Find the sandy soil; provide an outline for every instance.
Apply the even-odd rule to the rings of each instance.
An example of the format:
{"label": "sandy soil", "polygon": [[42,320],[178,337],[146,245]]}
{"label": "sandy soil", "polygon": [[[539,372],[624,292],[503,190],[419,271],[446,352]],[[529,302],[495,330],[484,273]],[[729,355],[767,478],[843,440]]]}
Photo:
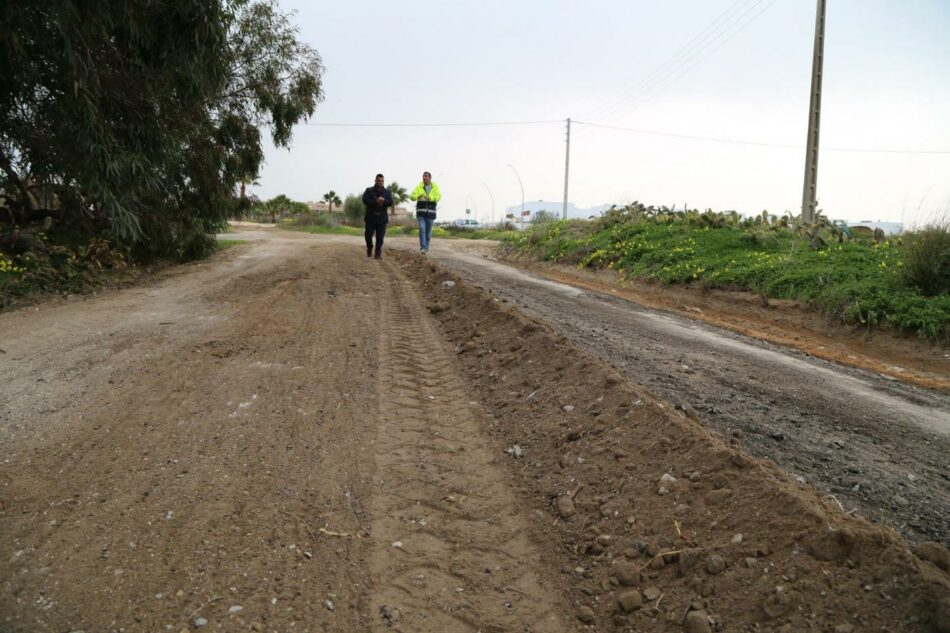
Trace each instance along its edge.
{"label": "sandy soil", "polygon": [[584,630],[651,631],[950,630],[946,549],[934,543],[913,553],[899,535],[843,513],[827,496],[789,480],[785,473],[721,439],[574,343],[457,277],[454,289],[442,286],[449,274],[416,256],[365,259],[358,241],[273,235],[140,287],[0,314],[0,442],[0,629],[7,631],[178,631],[194,629],[280,631],[559,631]]}

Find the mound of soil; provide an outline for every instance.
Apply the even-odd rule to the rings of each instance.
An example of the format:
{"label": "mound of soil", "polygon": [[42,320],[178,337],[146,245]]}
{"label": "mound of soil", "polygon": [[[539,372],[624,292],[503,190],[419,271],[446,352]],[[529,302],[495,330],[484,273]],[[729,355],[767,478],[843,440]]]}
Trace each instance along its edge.
{"label": "mound of soil", "polygon": [[532,321],[490,294],[467,285],[430,262],[405,256],[401,264],[426,298],[444,336],[456,346],[460,365],[468,372],[471,397],[493,415],[491,433],[500,447],[508,447],[507,465],[514,485],[538,518],[530,528],[534,542],[548,544],[545,554],[552,573],[560,574],[578,621],[602,631],[837,631],[950,631],[950,577],[946,570],[946,549],[936,543],[917,548],[916,556],[897,533],[846,514],[833,498],[792,480],[772,462],[752,458],[742,448],[742,435],[725,439],[710,432],[697,421],[694,410],[678,410],[623,377],[614,368],[559,337],[545,324]]}

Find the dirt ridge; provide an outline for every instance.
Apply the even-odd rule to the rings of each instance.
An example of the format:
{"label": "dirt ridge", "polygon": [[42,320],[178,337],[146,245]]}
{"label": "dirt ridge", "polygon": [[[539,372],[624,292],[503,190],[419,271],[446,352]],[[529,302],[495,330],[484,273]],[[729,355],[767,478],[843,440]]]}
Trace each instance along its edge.
{"label": "dirt ridge", "polygon": [[[524,464],[509,470],[525,496],[545,498],[553,527],[536,526],[536,539],[559,542],[559,564],[564,580],[574,583],[571,597],[578,615],[591,611],[597,627],[605,630],[680,631],[688,611],[702,611],[711,630],[739,631],[870,630],[942,632],[950,630],[950,577],[933,563],[916,558],[899,534],[845,514],[833,498],[793,482],[771,462],[751,458],[741,448],[741,436],[724,440],[638,386],[627,382],[603,361],[576,348],[546,328],[432,264],[413,258],[404,263],[437,311],[444,335],[454,342],[471,379],[471,387],[498,422],[494,432],[500,444],[518,443],[525,450]],[[629,587],[654,600],[630,611]]]}

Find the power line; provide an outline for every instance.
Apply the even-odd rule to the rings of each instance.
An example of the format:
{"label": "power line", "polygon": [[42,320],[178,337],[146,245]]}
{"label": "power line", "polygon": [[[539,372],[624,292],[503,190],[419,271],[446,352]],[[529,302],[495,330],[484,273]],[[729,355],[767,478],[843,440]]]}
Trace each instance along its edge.
{"label": "power line", "polygon": [[[633,128],[582,121],[572,119],[573,124],[647,135],[676,138],[690,140],[740,145],[781,148],[786,149],[806,149],[801,145],[776,143],[691,135]],[[950,150],[927,150],[872,148],[822,147],[821,151],[831,151],[861,153],[914,154],[950,155]]]}
{"label": "power line", "polygon": [[[789,149],[805,149],[802,145],[747,140],[684,134],[628,127],[571,119],[571,123],[579,125],[646,135],[728,144]],[[304,123],[300,125],[326,127],[471,127],[528,125],[547,124],[563,124],[565,120],[534,120],[530,121],[458,122],[424,123],[400,123],[396,122],[382,123],[336,122],[330,123]],[[950,150],[926,150],[877,148],[823,147],[821,151],[830,151],[860,153],[950,155]]]}
{"label": "power line", "polygon": [[671,56],[632,86],[625,90],[621,94],[598,105],[594,109],[584,113],[582,117],[592,117],[601,110],[611,108],[624,101],[627,97],[646,84],[685,54],[692,49],[694,43],[706,37],[707,32],[716,28],[720,21],[733,11],[735,7],[751,0],[736,0],[729,8],[718,16],[701,31]]}
{"label": "power line", "polygon": [[716,40],[725,31],[735,24],[736,19],[741,20],[748,12],[764,0],[737,0],[727,9],[669,58],[641,80],[626,90],[617,97],[602,104],[581,116],[588,118],[605,109],[611,110],[623,104],[628,98],[641,92],[649,86],[661,82],[685,63],[691,59],[693,54],[700,52]]}
{"label": "power line", "polygon": [[[772,0],[758,11],[754,12],[762,0],[747,8],[735,22],[719,33],[702,48],[695,51],[664,77],[631,99],[611,109],[604,117],[605,118],[615,115],[620,110],[656,97],[677,81],[688,74],[707,59],[713,55],[775,4],[776,0]],[[708,50],[715,42],[725,36],[714,49]],[[744,19],[751,14],[750,18]],[[688,63],[696,59],[693,63]]]}
{"label": "power line", "polygon": [[497,126],[533,125],[540,124],[563,123],[563,119],[555,120],[513,121],[475,122],[450,122],[428,123],[341,123],[310,122],[299,124],[305,126],[330,127],[474,127]]}

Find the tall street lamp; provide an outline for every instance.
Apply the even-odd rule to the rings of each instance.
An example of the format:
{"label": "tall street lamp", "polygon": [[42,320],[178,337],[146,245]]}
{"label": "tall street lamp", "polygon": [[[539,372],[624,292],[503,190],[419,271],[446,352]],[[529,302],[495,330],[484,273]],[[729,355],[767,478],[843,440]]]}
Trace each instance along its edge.
{"label": "tall street lamp", "polygon": [[492,205],[491,220],[491,224],[494,225],[495,207],[494,199],[490,189],[487,184],[487,183],[482,182],[488,192],[491,200]]}
{"label": "tall street lamp", "polygon": [[512,164],[507,164],[514,172],[519,182],[521,190],[521,196],[522,200],[521,205],[521,212],[520,219],[523,228],[524,208],[525,204],[524,199],[524,190],[522,181],[518,172]]}
{"label": "tall street lamp", "polygon": [[478,215],[477,208],[477,204],[474,197],[470,194],[466,194],[467,198],[471,200],[475,212],[476,222],[477,220]]}

